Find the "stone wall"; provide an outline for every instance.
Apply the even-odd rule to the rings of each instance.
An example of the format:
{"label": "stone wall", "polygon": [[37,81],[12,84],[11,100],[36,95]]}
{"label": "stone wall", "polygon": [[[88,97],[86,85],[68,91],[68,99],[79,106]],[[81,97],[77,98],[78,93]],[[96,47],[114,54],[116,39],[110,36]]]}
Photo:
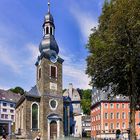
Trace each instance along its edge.
{"label": "stone wall", "polygon": [[[37,86],[41,94],[43,95],[47,93],[50,93],[62,96],[62,64],[61,64],[57,62],[55,64],[51,63],[48,59],[44,58],[43,59],[42,57],[41,64],[37,66]],[[52,66],[56,66],[57,68],[57,78],[54,78],[50,77],[50,68],[51,64]],[[50,82],[58,84],[57,85],[57,91],[54,91],[50,89]],[[41,67],[41,77],[42,78],[38,79],[38,72]]]}

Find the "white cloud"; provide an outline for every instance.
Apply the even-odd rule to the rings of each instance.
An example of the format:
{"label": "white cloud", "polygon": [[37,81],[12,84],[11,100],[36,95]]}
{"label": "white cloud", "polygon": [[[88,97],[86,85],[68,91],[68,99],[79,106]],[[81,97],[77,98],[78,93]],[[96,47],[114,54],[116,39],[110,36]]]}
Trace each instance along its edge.
{"label": "white cloud", "polygon": [[19,74],[21,72],[20,69],[20,65],[18,65],[18,64],[14,58],[11,53],[11,50],[9,49],[8,48],[5,44],[0,44],[0,61],[4,64],[10,67],[14,72]]}
{"label": "white cloud", "polygon": [[28,43],[26,46],[28,52],[29,51],[30,56],[28,62],[28,64],[32,64],[36,62],[34,61],[36,61],[39,54],[38,46],[32,43]]}
{"label": "white cloud", "polygon": [[67,76],[71,78],[71,81],[68,82],[71,83],[72,82],[76,88],[88,89],[92,87],[89,86],[89,83],[90,79],[88,77],[85,73],[84,70],[82,70],[76,67],[71,64],[69,65],[64,65],[64,76]]}
{"label": "white cloud", "polygon": [[70,9],[70,11],[74,17],[79,27],[83,37],[84,41],[87,41],[89,34],[90,36],[91,30],[92,28],[97,27],[98,23],[96,18],[95,20],[92,15],[88,12],[84,11],[83,10],[78,7],[80,6],[73,5]]}
{"label": "white cloud", "polygon": [[0,85],[0,89],[6,90],[10,89],[10,87]]}
{"label": "white cloud", "polygon": [[69,53],[68,55],[67,51],[63,50],[63,54],[62,52],[61,57],[65,60],[63,66],[63,71],[64,83],[63,81],[64,85],[64,88],[68,88],[67,87],[69,83],[73,83],[74,87],[77,88],[87,89],[92,88],[89,85],[90,78],[88,78],[88,77],[85,73],[85,61],[80,59],[80,60],[77,61],[74,55],[71,54],[73,53]]}

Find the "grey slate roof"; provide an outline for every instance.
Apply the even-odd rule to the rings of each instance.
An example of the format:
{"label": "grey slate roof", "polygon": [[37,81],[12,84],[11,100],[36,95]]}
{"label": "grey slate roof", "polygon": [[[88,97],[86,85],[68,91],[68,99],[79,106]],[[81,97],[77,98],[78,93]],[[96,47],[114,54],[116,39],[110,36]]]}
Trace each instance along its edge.
{"label": "grey slate roof", "polygon": [[[33,86],[29,92],[26,92],[25,96],[33,97],[36,98],[40,98],[41,96],[41,94],[38,90],[36,84],[34,87]],[[44,96],[47,96],[57,98],[61,98],[64,99],[62,97],[58,95],[54,95],[47,93],[45,93]]]}
{"label": "grey slate roof", "polygon": [[19,94],[14,93],[8,90],[4,90],[0,89],[0,100],[6,101],[9,102],[17,103],[21,97],[21,95]]}
{"label": "grey slate roof", "polygon": [[26,93],[27,96],[40,97],[40,94],[38,90],[36,85],[33,87],[32,87],[30,91]]}
{"label": "grey slate roof", "polygon": [[97,102],[106,101],[110,101],[114,102],[117,101],[115,102],[122,101],[129,101],[129,97],[121,95],[122,94],[110,97],[109,96],[111,92],[111,89],[105,90],[104,89],[100,90],[96,88],[93,88],[92,95],[92,105],[96,104]]}

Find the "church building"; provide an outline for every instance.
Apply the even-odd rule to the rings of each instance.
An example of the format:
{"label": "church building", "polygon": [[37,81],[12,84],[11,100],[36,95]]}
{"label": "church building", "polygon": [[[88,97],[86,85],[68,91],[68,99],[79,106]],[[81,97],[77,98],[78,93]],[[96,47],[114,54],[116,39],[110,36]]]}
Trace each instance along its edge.
{"label": "church building", "polygon": [[45,16],[43,26],[43,37],[39,46],[40,55],[39,55],[35,64],[36,66],[36,85],[20,99],[16,106],[16,133],[17,133],[21,136],[27,138],[34,138],[39,133],[41,133],[42,139],[43,140],[48,140],[61,138],[63,135],[63,105],[62,84],[62,65],[64,60],[59,56],[59,48],[57,43],[55,39],[55,26],[53,17],[50,12],[50,3],[48,3],[48,12]]}

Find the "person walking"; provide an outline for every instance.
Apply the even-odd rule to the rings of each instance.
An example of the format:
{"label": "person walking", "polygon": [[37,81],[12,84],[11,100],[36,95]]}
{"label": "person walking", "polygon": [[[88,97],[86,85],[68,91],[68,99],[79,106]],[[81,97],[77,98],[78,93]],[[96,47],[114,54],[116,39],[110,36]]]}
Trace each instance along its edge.
{"label": "person walking", "polygon": [[38,133],[37,138],[36,136],[34,140],[41,140],[41,133]]}
{"label": "person walking", "polygon": [[2,140],[7,140],[6,137],[6,135],[3,135],[2,138]]}

